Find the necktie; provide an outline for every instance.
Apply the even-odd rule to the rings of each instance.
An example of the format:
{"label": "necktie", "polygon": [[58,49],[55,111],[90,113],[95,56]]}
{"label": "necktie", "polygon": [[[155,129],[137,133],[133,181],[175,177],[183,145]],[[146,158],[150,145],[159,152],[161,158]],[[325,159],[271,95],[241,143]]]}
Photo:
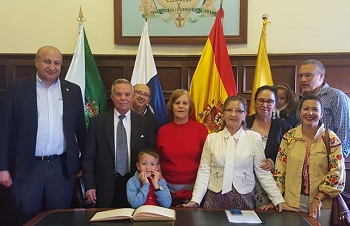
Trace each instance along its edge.
{"label": "necktie", "polygon": [[116,141],[117,139],[116,152],[116,172],[123,176],[128,172],[128,155],[127,140],[126,131],[122,121],[125,116],[126,115],[120,115],[119,117],[119,121],[117,127],[117,136]]}

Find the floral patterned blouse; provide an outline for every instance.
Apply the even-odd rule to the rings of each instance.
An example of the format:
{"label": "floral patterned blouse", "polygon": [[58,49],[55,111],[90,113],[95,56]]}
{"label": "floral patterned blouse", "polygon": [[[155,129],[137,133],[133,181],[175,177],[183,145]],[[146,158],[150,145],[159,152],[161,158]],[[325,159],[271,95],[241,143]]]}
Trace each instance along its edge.
{"label": "floral patterned blouse", "polygon": [[[319,191],[332,198],[336,196],[344,190],[345,182],[345,164],[342,155],[342,146],[340,140],[335,133],[329,130],[330,142],[331,149],[328,162],[326,147],[322,138],[324,135],[325,129],[322,123],[315,136],[315,139],[311,146],[309,161],[309,191],[310,203]],[[300,125],[288,131],[283,137],[277,156],[274,173],[273,172],[274,178],[288,205],[297,208],[300,206],[300,198],[302,182],[302,173],[304,161],[306,154],[306,141],[303,137],[302,132],[302,125]],[[323,203],[324,208],[331,208],[331,199],[326,199]]]}

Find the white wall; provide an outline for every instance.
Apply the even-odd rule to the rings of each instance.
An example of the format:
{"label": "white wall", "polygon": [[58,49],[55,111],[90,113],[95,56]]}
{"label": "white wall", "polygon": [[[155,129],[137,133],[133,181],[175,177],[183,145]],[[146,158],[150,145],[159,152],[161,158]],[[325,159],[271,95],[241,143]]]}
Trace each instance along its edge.
{"label": "white wall", "polygon": [[[93,54],[136,54],[137,45],[114,45],[114,29],[113,0],[0,0],[0,53],[35,53],[39,47],[47,44],[56,46],[65,54],[72,54],[76,45],[77,25],[76,19],[80,5],[86,18],[85,27]],[[297,53],[350,52],[350,0],[344,0],[248,0],[248,44],[228,45],[229,54],[233,55],[240,54],[256,54],[262,26],[261,14],[268,14],[272,25],[268,27],[267,40],[268,53]],[[193,55],[200,55],[203,48],[203,45],[152,45],[154,55]]]}

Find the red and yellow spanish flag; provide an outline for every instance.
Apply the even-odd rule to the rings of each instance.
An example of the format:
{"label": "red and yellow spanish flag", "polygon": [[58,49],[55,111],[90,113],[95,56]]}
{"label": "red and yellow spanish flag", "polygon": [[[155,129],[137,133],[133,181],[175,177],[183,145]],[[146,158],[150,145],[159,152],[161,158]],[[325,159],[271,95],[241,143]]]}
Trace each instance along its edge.
{"label": "red and yellow spanish flag", "polygon": [[261,35],[258,52],[256,64],[254,77],[252,89],[251,102],[250,104],[249,115],[255,114],[255,104],[254,97],[257,89],[262,86],[265,85],[273,85],[273,81],[270,66],[266,48],[266,28],[269,23],[269,22],[266,17],[264,19],[263,26],[262,30]]}
{"label": "red and yellow spanish flag", "polygon": [[205,46],[196,69],[193,76],[190,88],[190,94],[193,99],[195,106],[195,114],[197,121],[205,124],[209,132],[215,132],[219,130],[222,124],[222,107],[224,102],[228,96],[236,95],[236,85],[227,48],[222,25],[222,19],[224,15],[222,7],[217,13],[215,21]]}

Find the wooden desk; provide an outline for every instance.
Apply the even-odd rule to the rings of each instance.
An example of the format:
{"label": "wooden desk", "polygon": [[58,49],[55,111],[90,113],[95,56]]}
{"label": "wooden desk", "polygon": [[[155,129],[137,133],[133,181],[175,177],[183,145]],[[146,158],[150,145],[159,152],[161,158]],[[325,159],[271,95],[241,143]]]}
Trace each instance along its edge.
{"label": "wooden desk", "polygon": [[[225,226],[240,225],[229,222],[223,209],[198,209],[176,208],[176,222],[134,222],[127,220],[120,221],[88,222],[99,209],[72,209],[56,210],[44,212],[41,213],[24,225],[27,226],[33,226],[31,225],[40,226],[85,226],[89,225],[94,226],[107,226],[111,225],[126,226]],[[267,226],[299,226],[318,225],[317,222],[299,213],[285,211],[281,213],[272,210],[270,211],[257,211],[257,213]],[[248,224],[251,225],[263,225],[261,224]]]}

